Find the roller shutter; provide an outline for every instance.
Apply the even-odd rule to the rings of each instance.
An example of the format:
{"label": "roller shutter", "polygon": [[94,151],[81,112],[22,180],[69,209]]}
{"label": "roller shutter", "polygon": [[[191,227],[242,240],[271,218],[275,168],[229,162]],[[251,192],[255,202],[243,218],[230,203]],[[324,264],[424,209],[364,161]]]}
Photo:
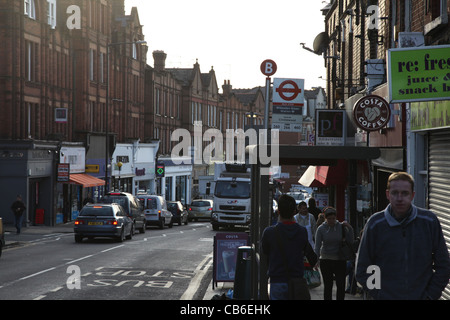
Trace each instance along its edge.
{"label": "roller shutter", "polygon": [[[429,209],[433,211],[438,217],[440,221],[445,239],[447,244],[447,248],[450,248],[450,205],[449,207],[450,192],[450,131],[440,131],[436,132],[431,132],[429,136],[429,165],[428,170],[429,205]],[[443,293],[442,298],[450,301],[450,286],[449,284]]]}

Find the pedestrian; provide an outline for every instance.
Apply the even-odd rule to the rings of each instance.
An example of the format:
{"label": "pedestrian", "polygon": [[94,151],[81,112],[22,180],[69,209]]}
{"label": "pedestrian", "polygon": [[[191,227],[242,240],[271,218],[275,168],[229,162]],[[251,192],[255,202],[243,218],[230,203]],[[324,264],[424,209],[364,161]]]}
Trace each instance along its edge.
{"label": "pedestrian", "polygon": [[15,219],[15,225],[17,234],[20,234],[22,225],[23,215],[23,214],[26,209],[26,208],[22,200],[22,199],[21,195],[17,195],[16,202],[15,200],[11,206],[11,210],[13,211]]}
{"label": "pedestrian", "polygon": [[389,176],[387,184],[386,194],[389,204],[385,209],[372,215],[366,223],[358,252],[356,266],[356,279],[374,299],[389,300],[393,299],[408,300],[439,299],[443,291],[449,282],[450,272],[450,258],[440,223],[436,216],[432,211],[417,207],[412,202],[415,194],[413,177],[405,172],[395,172]]}
{"label": "pedestrian", "polygon": [[312,214],[316,220],[318,219],[319,215],[321,212],[321,210],[316,206],[316,202],[315,198],[311,197],[308,201],[308,212]]}
{"label": "pedestrian", "polygon": [[262,252],[266,257],[268,261],[268,274],[270,281],[270,299],[275,300],[286,300],[290,298],[288,282],[294,279],[299,283],[303,293],[300,299],[310,300],[309,292],[304,275],[304,271],[303,262],[305,255],[312,265],[316,265],[317,257],[314,252],[308,241],[307,229],[299,225],[293,218],[296,212],[296,204],[295,199],[288,195],[281,195],[278,202],[279,222],[274,226],[267,227],[262,234],[261,243]]}
{"label": "pedestrian", "polygon": [[333,278],[336,282],[336,300],[344,300],[345,296],[346,260],[341,251],[341,245],[343,238],[343,232],[345,232],[345,241],[350,244],[353,243],[353,230],[350,224],[345,221],[341,223],[337,220],[337,213],[335,208],[331,207],[326,207],[323,211],[326,220],[317,228],[315,239],[315,251],[317,256],[319,256],[319,265],[323,280],[324,292],[324,300],[332,300]]}
{"label": "pedestrian", "polygon": [[301,201],[297,206],[298,212],[299,213],[294,216],[295,221],[300,225],[306,228],[306,229],[308,233],[308,240],[311,245],[312,248],[314,248],[314,240],[316,229],[316,220],[312,214],[308,212],[308,210],[307,205],[305,201]]}

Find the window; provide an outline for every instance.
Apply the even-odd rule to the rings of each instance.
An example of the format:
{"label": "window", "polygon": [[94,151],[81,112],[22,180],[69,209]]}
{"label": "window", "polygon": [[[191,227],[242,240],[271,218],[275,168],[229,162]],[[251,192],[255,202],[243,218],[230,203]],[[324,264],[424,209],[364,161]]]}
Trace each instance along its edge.
{"label": "window", "polygon": [[48,24],[54,29],[56,26],[56,0],[47,0],[48,6],[47,16],[48,20]]}
{"label": "window", "polygon": [[28,17],[32,19],[36,19],[36,13],[35,4],[35,0],[24,0],[24,14],[28,16]]}
{"label": "window", "polygon": [[132,43],[132,57],[133,59],[137,59],[137,45],[136,43]]}
{"label": "window", "polygon": [[37,45],[32,42],[28,41],[27,40],[25,44],[26,48],[26,66],[25,64],[26,80],[29,81],[36,81],[36,62],[37,60],[36,55],[37,49],[36,51],[36,46]]}

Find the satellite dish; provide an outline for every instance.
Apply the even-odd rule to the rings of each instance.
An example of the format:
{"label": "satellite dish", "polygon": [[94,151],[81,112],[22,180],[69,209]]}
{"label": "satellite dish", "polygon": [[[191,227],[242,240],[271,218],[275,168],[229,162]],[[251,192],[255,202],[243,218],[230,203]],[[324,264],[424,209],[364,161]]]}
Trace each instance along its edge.
{"label": "satellite dish", "polygon": [[318,34],[314,40],[313,45],[313,49],[315,53],[319,55],[326,51],[327,46],[328,48],[329,39],[328,35],[326,32],[322,32]]}

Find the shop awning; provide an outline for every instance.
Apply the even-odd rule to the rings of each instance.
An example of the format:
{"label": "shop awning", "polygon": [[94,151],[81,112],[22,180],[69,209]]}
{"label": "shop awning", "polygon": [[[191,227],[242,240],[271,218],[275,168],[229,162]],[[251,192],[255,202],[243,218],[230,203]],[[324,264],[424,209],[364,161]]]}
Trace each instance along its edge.
{"label": "shop awning", "polygon": [[346,184],[347,180],[347,161],[340,159],[336,166],[309,166],[298,182],[303,185],[307,187],[320,187],[333,185]]}
{"label": "shop awning", "polygon": [[70,184],[74,184],[81,185],[86,188],[87,187],[93,187],[105,185],[105,181],[89,175],[87,174],[70,174]]}

